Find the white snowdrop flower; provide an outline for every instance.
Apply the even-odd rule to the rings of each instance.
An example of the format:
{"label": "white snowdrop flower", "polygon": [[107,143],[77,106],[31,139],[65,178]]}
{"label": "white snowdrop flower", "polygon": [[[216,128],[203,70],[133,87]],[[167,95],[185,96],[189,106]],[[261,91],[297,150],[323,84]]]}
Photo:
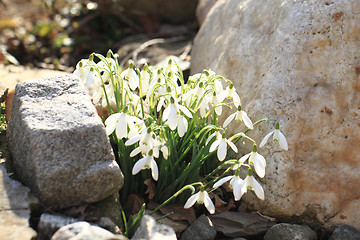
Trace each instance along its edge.
{"label": "white snowdrop flower", "polygon": [[141,78],[141,84],[142,90],[141,88],[142,93],[142,97],[144,97],[147,93],[148,89],[149,91],[150,80],[150,76],[149,72],[143,69],[140,74]]}
{"label": "white snowdrop flower", "polygon": [[208,194],[205,190],[201,190],[197,193],[192,195],[187,201],[184,206],[185,209],[192,207],[196,202],[200,204],[204,204],[205,206],[209,212],[211,214],[215,213],[215,207]]}
{"label": "white snowdrop flower", "polygon": [[116,136],[120,139],[129,137],[128,136],[128,129],[134,128],[135,123],[141,120],[136,117],[132,116],[131,116],[124,112],[120,112],[122,113],[115,113],[109,116],[105,121],[106,129],[106,133],[109,135],[113,133],[115,129],[115,132]]}
{"label": "white snowdrop flower", "polygon": [[217,156],[219,160],[219,161],[223,161],[225,158],[227,154],[227,146],[229,145],[232,149],[233,151],[237,153],[238,151],[238,150],[234,143],[233,143],[224,137],[226,136],[222,136],[221,138],[217,138],[212,144],[210,147],[209,152],[212,152],[216,150],[217,148]]}
{"label": "white snowdrop flower", "polygon": [[213,188],[216,188],[224,184],[225,182],[230,181],[229,186],[232,190],[233,188],[233,193],[235,201],[236,201],[240,200],[241,196],[241,183],[244,181],[238,175],[238,173],[236,173],[236,174],[232,176],[228,176],[221,179],[213,185]]}
{"label": "white snowdrop flower", "polygon": [[247,192],[248,189],[253,190],[259,199],[264,200],[265,197],[264,192],[264,191],[261,185],[257,182],[252,173],[252,170],[249,168],[247,177],[246,177],[240,185],[240,189],[239,200],[243,195],[243,194]]}
{"label": "white snowdrop flower", "polygon": [[235,88],[233,84],[232,83],[228,86],[227,87],[225,91],[226,91],[226,98],[232,98],[235,106],[237,107],[241,105],[241,103],[239,95],[237,93]]}
{"label": "white snowdrop flower", "polygon": [[265,174],[266,161],[264,157],[258,153],[257,152],[257,148],[254,144],[252,152],[249,153],[245,155],[238,160],[242,163],[244,163],[248,158],[249,160],[249,164],[254,165],[255,171],[260,178],[262,178],[266,175]]}
{"label": "white snowdrop flower", "polygon": [[234,119],[237,121],[243,121],[246,126],[250,129],[253,129],[253,124],[252,122],[245,111],[242,110],[240,104],[238,107],[238,110],[234,113],[228,116],[228,117],[224,122],[223,126],[224,128],[227,127],[230,122]]}
{"label": "white snowdrop flower", "polygon": [[219,94],[215,91],[214,90],[212,97],[210,99],[210,103],[213,105],[211,106],[215,106],[215,113],[218,115],[221,115],[222,113],[222,106],[216,106],[218,104],[219,103],[223,102],[224,98],[223,94]]}
{"label": "white snowdrop flower", "polygon": [[153,152],[151,149],[148,154],[147,154],[142,158],[135,163],[132,170],[132,174],[135,175],[142,170],[147,169],[151,169],[152,176],[155,181],[159,180],[158,179],[158,167],[156,161],[154,160],[154,156],[156,157],[153,153]]}
{"label": "white snowdrop flower", "polygon": [[288,150],[288,144],[286,139],[282,132],[279,129],[279,124],[277,123],[274,130],[269,133],[264,137],[259,146],[259,147],[263,147],[272,134],[273,134],[273,139],[274,141],[279,143],[281,149],[286,150]]}
{"label": "white snowdrop flower", "polygon": [[164,122],[167,121],[167,123],[169,126],[169,127],[171,130],[175,130],[178,124],[178,116],[180,113],[180,111],[186,116],[190,118],[192,118],[192,115],[190,111],[184,106],[177,103],[173,97],[170,97],[170,103],[165,109],[163,113],[162,119]]}
{"label": "white snowdrop flower", "polygon": [[159,156],[159,150],[158,146],[160,145],[158,141],[154,138],[154,133],[148,128],[144,128],[140,134],[136,135],[129,139],[125,142],[125,146],[129,146],[139,142],[139,146],[133,150],[130,154],[130,157],[133,157],[140,153],[144,154],[143,155],[147,154],[150,150],[153,150],[153,155],[157,157]]}
{"label": "white snowdrop flower", "polygon": [[130,64],[129,68],[128,68],[121,73],[120,76],[124,79],[128,80],[129,85],[131,90],[135,90],[139,85],[139,77],[134,69],[132,64]]}

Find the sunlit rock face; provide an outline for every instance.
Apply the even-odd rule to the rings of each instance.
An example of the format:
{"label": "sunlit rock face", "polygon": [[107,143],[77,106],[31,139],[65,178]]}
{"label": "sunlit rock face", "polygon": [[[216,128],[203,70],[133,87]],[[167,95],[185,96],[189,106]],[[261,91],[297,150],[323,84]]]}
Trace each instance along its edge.
{"label": "sunlit rock face", "polygon": [[[343,1],[314,1],[276,0],[272,1],[244,0],[218,1],[208,14],[195,40],[192,55],[192,73],[198,72],[205,68],[209,68],[233,81],[241,97],[243,107],[254,121],[263,117],[278,118],[281,131],[286,135],[289,145],[288,152],[281,151],[276,143],[269,143],[258,151],[267,159],[266,177],[260,181],[265,191],[266,200],[262,201],[255,198],[253,194],[247,194],[244,198],[249,207],[280,219],[291,219],[315,225],[330,228],[340,223],[347,223],[356,227],[360,227],[360,93],[360,2],[355,0]],[[274,128],[265,124],[248,134],[260,143],[264,135]],[[240,129],[234,127],[230,130],[234,133]]]}

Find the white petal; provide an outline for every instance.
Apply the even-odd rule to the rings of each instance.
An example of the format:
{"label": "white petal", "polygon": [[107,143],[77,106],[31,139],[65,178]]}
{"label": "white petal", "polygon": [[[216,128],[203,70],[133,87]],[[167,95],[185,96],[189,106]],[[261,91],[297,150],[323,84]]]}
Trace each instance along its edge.
{"label": "white petal", "polygon": [[113,133],[116,127],[116,126],[118,120],[121,116],[121,114],[119,113],[115,113],[110,116],[105,120],[106,130],[107,135],[109,135]]}
{"label": "white petal", "polygon": [[263,178],[265,175],[265,171],[266,163],[265,158],[261,155],[257,153],[255,153],[255,156],[253,160],[255,171],[260,178]]}
{"label": "white petal", "polygon": [[116,131],[116,136],[120,139],[127,137],[127,126],[126,117],[124,116],[122,116],[119,120],[116,126],[116,128],[115,133]]}
{"label": "white petal", "polygon": [[[165,102],[165,98],[164,97],[160,97],[157,107],[157,112],[159,112],[164,104]],[[165,111],[165,109],[163,115],[164,117]],[[166,113],[167,115],[168,113],[169,112]]]}
{"label": "white petal", "polygon": [[243,120],[245,125],[250,129],[253,129],[253,124],[252,122],[245,111],[241,111],[242,117]]}
{"label": "white petal", "polygon": [[219,187],[226,182],[232,179],[234,176],[226,176],[228,177],[224,177],[217,181],[213,186],[213,188],[217,188]]}
{"label": "white petal", "polygon": [[173,105],[172,103],[171,106],[169,113],[168,122],[167,122],[169,126],[169,127],[171,130],[175,130],[177,126],[178,121],[177,116],[177,112],[174,106]]}
{"label": "white petal", "polygon": [[206,141],[205,145],[209,145],[208,144],[215,135],[217,133],[215,132],[211,134]]}
{"label": "white petal", "polygon": [[221,139],[221,141],[219,145],[219,147],[217,151],[217,155],[219,160],[222,161],[225,159],[227,152],[227,145],[225,141],[225,139]]}
{"label": "white petal", "polygon": [[252,187],[255,193],[259,199],[264,200],[264,191],[260,184],[256,181],[256,180],[252,175]]}
{"label": "white petal", "polygon": [[160,157],[159,156],[159,149],[157,146],[152,148],[153,152],[153,156],[156,158]]}
{"label": "white petal", "polygon": [[140,146],[136,148],[130,153],[130,157],[134,157],[135,156],[141,152],[142,148]]}
{"label": "white petal", "polygon": [[221,141],[221,139],[218,139],[214,141],[210,147],[209,152],[212,152],[216,150],[216,149],[219,145]]}
{"label": "white petal", "polygon": [[191,113],[186,107],[179,104],[177,106],[187,117],[192,118],[193,117]]}
{"label": "white petal", "polygon": [[117,122],[120,117],[121,117],[121,113],[115,113],[111,115],[105,120],[105,125],[107,125],[113,122]]}
{"label": "white petal", "polygon": [[277,129],[278,133],[278,138],[280,139],[278,139],[280,147],[284,150],[288,150],[288,144],[286,139],[284,135],[278,130]]}
{"label": "white petal", "polygon": [[128,69],[128,77],[129,85],[131,90],[135,90],[138,87],[139,83],[139,79],[136,73],[133,69]]}
{"label": "white petal", "polygon": [[263,147],[266,143],[271,135],[273,134],[275,130],[272,131],[265,136],[261,142],[259,146],[259,147]]}
{"label": "white petal", "polygon": [[169,151],[167,146],[165,145],[161,147],[161,151],[163,155],[164,158],[167,159],[168,159],[168,153]]}
{"label": "white petal", "polygon": [[237,194],[238,199],[240,200],[244,193],[245,194],[247,192],[247,188],[248,176],[240,183],[240,193]]}
{"label": "white petal", "polygon": [[168,119],[170,111],[171,105],[170,105],[168,106],[167,106],[163,112],[162,119],[162,121],[166,121]]}
{"label": "white petal", "polygon": [[189,208],[194,205],[197,200],[199,196],[200,192],[199,192],[195,194],[190,197],[187,201],[184,206],[185,209]]}
{"label": "white petal", "polygon": [[145,157],[139,160],[135,163],[133,168],[132,171],[132,175],[135,175],[143,169],[145,169],[145,166],[147,162],[147,159],[146,159],[148,156]]}
{"label": "white petal", "polygon": [[151,161],[151,170],[153,179],[156,181],[158,180],[158,167],[155,160],[153,158]]}
{"label": "white petal", "polygon": [[129,146],[132,145],[137,142],[142,138],[142,135],[135,135],[135,136],[129,139],[125,142],[125,146]]}
{"label": "white petal", "polygon": [[208,193],[204,191],[205,196],[204,197],[204,204],[205,206],[209,212],[211,214],[215,213],[215,207],[213,203],[208,195]]}
{"label": "white petal", "polygon": [[236,154],[238,151],[238,150],[235,144],[228,140],[226,140],[227,144],[229,144],[229,145]]}
{"label": "white petal", "polygon": [[241,191],[241,185],[243,182],[243,181],[240,177],[236,176],[235,176],[232,181],[233,194],[234,196],[235,201],[241,200],[240,199],[243,193]]}
{"label": "white petal", "polygon": [[243,163],[248,159],[252,152],[249,153],[245,155],[238,160],[242,163]]}
{"label": "white petal", "polygon": [[188,124],[187,119],[183,116],[182,115],[179,117],[178,124],[178,133],[180,137],[183,137],[186,132],[188,128]]}
{"label": "white petal", "polygon": [[237,106],[241,105],[241,103],[239,95],[234,91],[232,96],[233,98],[234,103],[235,107],[239,107]]}
{"label": "white petal", "polygon": [[236,112],[232,114],[228,116],[228,117],[224,122],[223,126],[224,128],[229,125],[231,121],[235,118],[236,114]]}

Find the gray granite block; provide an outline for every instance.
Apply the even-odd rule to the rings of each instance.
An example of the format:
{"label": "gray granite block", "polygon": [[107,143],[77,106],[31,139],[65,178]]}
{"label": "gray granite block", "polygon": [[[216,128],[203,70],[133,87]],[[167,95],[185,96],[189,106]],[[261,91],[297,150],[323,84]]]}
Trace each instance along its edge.
{"label": "gray granite block", "polygon": [[120,189],[123,183],[123,175],[115,160],[110,144],[103,125],[84,87],[74,75],[66,75],[22,82],[16,86],[12,107],[11,118],[8,126],[7,135],[13,158],[13,164],[17,175],[25,185],[29,186],[31,190],[39,199],[42,204],[50,208],[61,208],[99,201],[111,195]]}

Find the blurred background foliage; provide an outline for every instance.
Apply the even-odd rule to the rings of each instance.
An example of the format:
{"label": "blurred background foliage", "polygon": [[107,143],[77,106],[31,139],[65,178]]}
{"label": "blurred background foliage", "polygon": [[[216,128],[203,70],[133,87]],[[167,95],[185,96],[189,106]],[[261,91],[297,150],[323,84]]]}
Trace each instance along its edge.
{"label": "blurred background foliage", "polygon": [[195,11],[198,0],[0,0],[0,62],[7,64],[19,64],[28,66],[71,71],[79,59],[87,57],[90,53],[95,52],[106,54],[107,50],[111,49],[115,52],[120,48],[124,39],[132,35],[145,34],[150,38],[161,37],[170,37],[178,35],[176,26],[182,25],[194,33],[197,28],[195,17]]}

